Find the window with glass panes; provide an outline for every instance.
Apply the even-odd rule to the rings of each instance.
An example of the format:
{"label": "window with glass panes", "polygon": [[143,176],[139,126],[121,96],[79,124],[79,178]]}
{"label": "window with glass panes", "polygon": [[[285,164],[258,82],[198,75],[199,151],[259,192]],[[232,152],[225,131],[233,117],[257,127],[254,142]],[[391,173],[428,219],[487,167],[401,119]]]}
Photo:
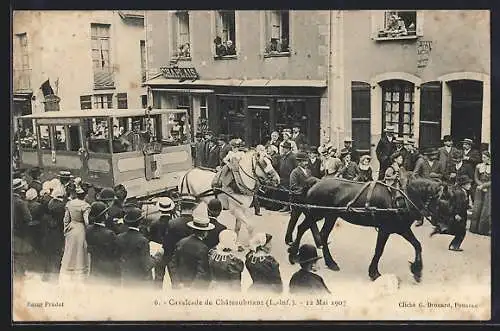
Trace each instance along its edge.
{"label": "window with glass panes", "polygon": [[128,107],[127,97],[127,93],[117,93],[117,108],[120,109],[127,109]]}
{"label": "window with glass panes", "polygon": [[100,95],[94,95],[94,108],[97,109],[109,109],[113,108],[112,105],[112,94],[104,94]]}
{"label": "window with glass panes", "polygon": [[392,124],[396,129],[397,134],[401,136],[413,136],[414,89],[414,85],[410,82],[395,80],[394,80],[381,83],[383,93],[382,108],[383,123],[384,128]]}
{"label": "window with glass panes", "polygon": [[87,109],[91,109],[92,107],[92,96],[90,95],[83,95],[85,96],[80,96],[80,101],[81,109],[83,110]]}

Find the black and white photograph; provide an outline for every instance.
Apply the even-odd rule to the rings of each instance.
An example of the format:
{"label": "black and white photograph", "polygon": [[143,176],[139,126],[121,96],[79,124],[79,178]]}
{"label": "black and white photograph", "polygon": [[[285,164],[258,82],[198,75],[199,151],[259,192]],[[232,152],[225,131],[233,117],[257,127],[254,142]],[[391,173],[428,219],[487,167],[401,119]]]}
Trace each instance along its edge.
{"label": "black and white photograph", "polygon": [[491,245],[490,10],[220,10],[110,10],[12,10],[11,117],[11,185],[12,317],[14,322],[152,321],[381,320],[487,321],[491,319]]}

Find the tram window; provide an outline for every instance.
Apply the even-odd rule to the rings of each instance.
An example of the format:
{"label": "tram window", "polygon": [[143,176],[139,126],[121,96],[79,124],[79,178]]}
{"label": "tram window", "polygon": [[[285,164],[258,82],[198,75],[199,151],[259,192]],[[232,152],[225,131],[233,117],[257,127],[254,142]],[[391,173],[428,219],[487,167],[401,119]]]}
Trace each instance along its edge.
{"label": "tram window", "polygon": [[109,134],[108,123],[107,118],[96,118],[88,119],[84,120],[84,125],[83,130],[85,134],[85,144],[90,152],[99,153],[110,153],[109,146]]}
{"label": "tram window", "polygon": [[20,148],[25,149],[36,149],[38,144],[37,143],[37,138],[36,136],[32,131],[30,127],[23,128],[22,126],[19,126],[19,129],[16,134],[15,137],[16,142],[19,143]]}
{"label": "tram window", "polygon": [[55,150],[65,151],[66,150],[66,142],[67,138],[66,136],[65,127],[63,126],[55,126],[55,137],[54,141],[55,145]]}
{"label": "tram window", "polygon": [[162,126],[162,145],[172,146],[190,143],[190,128],[189,119],[186,113],[172,113],[162,117],[162,119],[167,121]]}
{"label": "tram window", "polygon": [[74,125],[69,125],[68,127],[69,135],[70,151],[77,151],[80,149],[81,145],[80,135],[79,131],[79,127]]}
{"label": "tram window", "polygon": [[51,150],[51,146],[50,131],[48,126],[44,125],[40,125],[39,127],[40,133],[40,148],[44,150]]}

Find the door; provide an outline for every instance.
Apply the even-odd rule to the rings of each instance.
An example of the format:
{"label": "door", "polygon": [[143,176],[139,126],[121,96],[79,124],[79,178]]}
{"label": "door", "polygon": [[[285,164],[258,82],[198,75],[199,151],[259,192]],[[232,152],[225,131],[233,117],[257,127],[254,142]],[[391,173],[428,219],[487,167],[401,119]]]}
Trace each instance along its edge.
{"label": "door", "polygon": [[478,148],[481,142],[482,110],[482,101],[483,89],[482,82],[469,80],[459,80],[447,83],[450,85],[452,97],[451,116],[451,134],[455,143],[459,145],[461,140],[465,138],[473,139],[475,148]]}
{"label": "door", "polygon": [[251,122],[250,127],[250,145],[255,146],[259,144],[265,144],[270,136],[270,111],[268,106],[254,106],[248,105]]}
{"label": "door", "polygon": [[420,118],[419,141],[419,145],[421,148],[436,147],[440,146],[441,134],[442,102],[442,86],[440,82],[429,82],[421,85]]}

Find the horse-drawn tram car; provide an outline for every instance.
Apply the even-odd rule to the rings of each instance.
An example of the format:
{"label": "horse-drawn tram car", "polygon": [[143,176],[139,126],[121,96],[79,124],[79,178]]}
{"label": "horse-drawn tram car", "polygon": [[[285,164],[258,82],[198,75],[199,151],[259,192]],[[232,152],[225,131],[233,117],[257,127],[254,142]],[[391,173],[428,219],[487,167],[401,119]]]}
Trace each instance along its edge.
{"label": "horse-drawn tram car", "polygon": [[54,177],[61,170],[68,170],[86,182],[99,187],[112,187],[121,183],[127,189],[129,197],[145,198],[176,187],[180,177],[192,166],[191,147],[191,137],[188,114],[183,109],[106,109],[47,112],[23,116],[19,119],[33,119],[34,135],[29,139],[23,138],[19,144],[21,168],[30,168],[36,166],[43,168],[45,180]]}

